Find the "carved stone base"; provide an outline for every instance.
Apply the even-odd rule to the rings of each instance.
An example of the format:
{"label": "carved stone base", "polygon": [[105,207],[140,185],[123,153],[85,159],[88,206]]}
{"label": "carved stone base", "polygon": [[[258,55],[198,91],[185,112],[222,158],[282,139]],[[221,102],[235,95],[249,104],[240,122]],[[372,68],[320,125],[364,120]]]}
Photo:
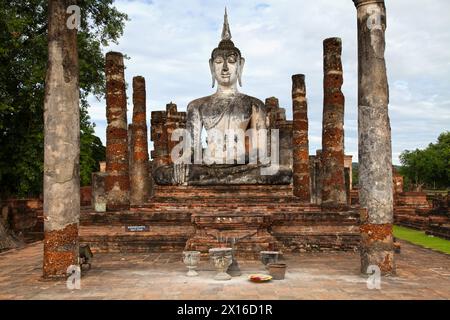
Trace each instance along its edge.
{"label": "carved stone base", "polygon": [[262,213],[247,213],[243,214],[235,213],[208,213],[206,214],[193,214],[192,219],[195,229],[195,233],[193,237],[189,239],[186,245],[186,250],[195,250],[206,254],[210,248],[225,246],[234,245],[236,254],[241,257],[246,257],[257,258],[262,250],[274,250],[279,246],[276,240],[268,231],[272,221],[271,215]]}
{"label": "carved stone base", "polygon": [[[263,166],[246,164],[240,165],[215,165],[190,165],[182,169],[189,173],[186,178],[186,184],[192,186],[219,186],[242,185],[290,185],[292,178],[292,169],[285,167],[280,167],[276,173],[269,175],[263,175],[261,170],[269,168]],[[157,166],[153,173],[153,177],[157,185],[178,185],[175,171],[173,165]]]}

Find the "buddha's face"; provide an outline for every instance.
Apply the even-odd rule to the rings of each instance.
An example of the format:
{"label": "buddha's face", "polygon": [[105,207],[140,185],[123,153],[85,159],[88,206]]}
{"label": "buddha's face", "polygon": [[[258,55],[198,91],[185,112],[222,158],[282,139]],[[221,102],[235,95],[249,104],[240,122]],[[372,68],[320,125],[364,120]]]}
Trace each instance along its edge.
{"label": "buddha's face", "polygon": [[217,81],[219,85],[227,87],[235,85],[239,79],[242,71],[243,63],[243,59],[238,56],[235,52],[224,52],[216,55],[210,62],[210,65],[213,78]]}

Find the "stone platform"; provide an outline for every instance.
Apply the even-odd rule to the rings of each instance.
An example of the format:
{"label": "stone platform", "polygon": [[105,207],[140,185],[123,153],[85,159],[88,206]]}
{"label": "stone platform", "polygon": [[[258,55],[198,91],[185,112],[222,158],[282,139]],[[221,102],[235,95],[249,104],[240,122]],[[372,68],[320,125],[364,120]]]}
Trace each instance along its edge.
{"label": "stone platform", "polygon": [[[225,246],[235,241],[238,255],[256,258],[261,250],[280,250],[284,252],[324,251],[341,250],[355,250],[359,244],[359,214],[356,206],[344,211],[323,210],[318,206],[301,203],[292,194],[292,186],[275,185],[271,186],[245,185],[247,186],[210,186],[206,187],[178,186],[156,186],[153,195],[147,204],[124,211],[99,213],[86,209],[82,211],[80,222],[80,236],[82,242],[89,243],[95,252],[179,252],[185,249],[199,250],[206,254],[209,248],[217,246]],[[144,226],[150,229],[140,232],[128,232],[125,226]]]}
{"label": "stone platform", "polygon": [[439,299],[450,299],[450,256],[438,253],[402,242],[402,253],[396,255],[397,277],[382,278],[380,290],[368,290],[365,277],[359,274],[360,257],[358,253],[350,252],[305,253],[285,255],[284,261],[288,266],[285,280],[259,284],[252,283],[247,280],[248,274],[265,272],[260,262],[253,260],[239,260],[243,275],[226,282],[219,282],[212,279],[215,273],[212,267],[206,260],[201,262],[198,269],[200,277],[188,278],[184,275],[187,270],[181,261],[181,254],[161,253],[118,253],[96,254],[90,271],[84,272],[81,281],[81,290],[68,290],[65,281],[43,281],[42,276],[42,256],[43,244],[39,242],[18,250],[0,253],[0,299],[29,299],[48,300],[71,299],[185,299],[192,300],[265,299],[269,300],[288,299]]}
{"label": "stone platform", "polygon": [[450,211],[447,200],[436,205],[427,199],[426,193],[420,192],[405,192],[397,194],[396,205],[394,208],[394,222],[398,225],[425,231],[429,235],[450,239]]}

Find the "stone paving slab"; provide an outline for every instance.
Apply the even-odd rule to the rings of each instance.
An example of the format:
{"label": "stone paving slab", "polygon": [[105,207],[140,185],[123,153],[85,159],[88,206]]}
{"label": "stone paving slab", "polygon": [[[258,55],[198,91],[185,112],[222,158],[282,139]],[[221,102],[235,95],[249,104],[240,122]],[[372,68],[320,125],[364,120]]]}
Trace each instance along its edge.
{"label": "stone paving slab", "polygon": [[81,290],[68,290],[65,281],[50,281],[42,279],[42,243],[31,244],[21,249],[0,253],[0,299],[35,299],[39,300],[56,299],[169,299],[184,299],[188,300],[209,299],[217,300],[240,299],[288,300],[309,299],[450,299],[450,256],[402,242],[402,253],[397,255],[398,273],[396,277],[382,278],[381,290],[371,290],[367,288],[366,278],[359,274],[359,254],[351,252],[323,253],[303,253],[284,257],[284,261],[288,266],[285,280],[258,284],[248,282],[247,275],[254,273],[265,273],[264,267],[257,261],[239,261],[243,275],[226,282],[214,281],[214,269],[206,260],[201,262],[198,269],[199,277],[189,278],[185,276],[187,270],[181,261],[181,255],[167,254],[96,254],[91,270],[84,272],[81,282]]}

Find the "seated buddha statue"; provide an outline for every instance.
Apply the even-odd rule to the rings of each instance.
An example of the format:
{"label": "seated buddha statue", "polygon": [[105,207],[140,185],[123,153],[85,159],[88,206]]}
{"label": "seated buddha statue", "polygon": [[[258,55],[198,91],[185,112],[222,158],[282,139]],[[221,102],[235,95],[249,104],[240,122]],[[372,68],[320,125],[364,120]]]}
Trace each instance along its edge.
{"label": "seated buddha statue", "polygon": [[[212,76],[212,88],[217,83],[217,89],[214,94],[191,101],[187,106],[186,129],[190,136],[192,161],[187,164],[169,166],[157,168],[154,173],[155,182],[161,184],[213,185],[218,184],[289,184],[291,180],[292,170],[276,170],[267,175],[260,170],[271,166],[270,161],[251,160],[250,154],[257,155],[257,150],[249,151],[249,148],[261,148],[261,132],[267,135],[267,121],[266,106],[260,99],[238,92],[238,84],[242,87],[242,73],[245,61],[240,51],[231,40],[231,35],[226,10],[225,15],[221,40],[217,48],[213,49],[209,63]],[[251,145],[235,151],[236,161],[229,162],[226,157],[226,143],[230,132],[245,132],[248,139],[252,141]],[[207,141],[207,149],[203,149],[203,140]],[[206,137],[201,135],[206,132]],[[237,138],[233,135],[232,139]]]}

